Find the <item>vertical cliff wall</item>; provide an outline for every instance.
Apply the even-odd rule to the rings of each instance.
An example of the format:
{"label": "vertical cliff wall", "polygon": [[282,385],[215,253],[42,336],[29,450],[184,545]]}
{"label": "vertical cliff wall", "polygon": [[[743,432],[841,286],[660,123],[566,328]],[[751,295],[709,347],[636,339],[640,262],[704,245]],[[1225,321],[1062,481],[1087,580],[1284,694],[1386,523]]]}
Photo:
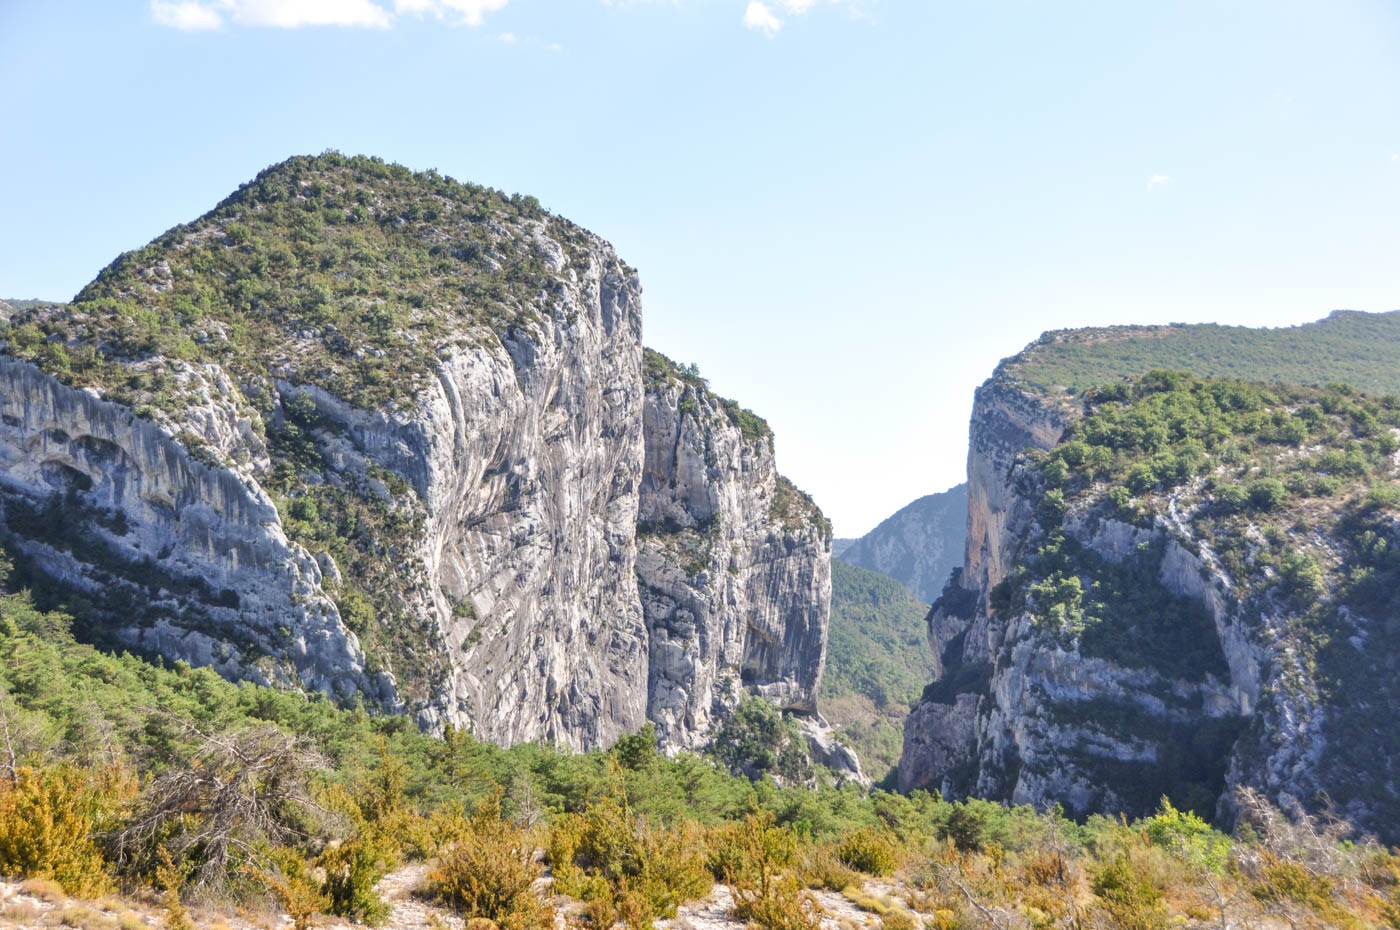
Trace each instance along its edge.
{"label": "vertical cliff wall", "polygon": [[696,375],[687,376],[661,355],[648,352],[646,364],[645,456],[638,527],[638,575],[650,641],[651,666],[648,715],[669,744],[689,748],[705,743],[715,720],[724,718],[745,692],[759,694],[787,708],[813,714],[825,655],[830,598],[830,527],[811,501],[775,471],[772,433],[762,420],[713,394]]}

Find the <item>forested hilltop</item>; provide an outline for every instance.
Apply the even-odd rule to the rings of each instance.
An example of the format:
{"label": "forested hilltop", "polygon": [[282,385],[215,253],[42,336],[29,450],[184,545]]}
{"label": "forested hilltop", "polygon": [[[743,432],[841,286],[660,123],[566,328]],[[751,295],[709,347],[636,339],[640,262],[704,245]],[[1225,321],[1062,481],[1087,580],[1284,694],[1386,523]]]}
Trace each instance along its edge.
{"label": "forested hilltop", "polygon": [[1050,331],[1001,366],[1002,375],[1031,389],[1079,392],[1126,377],[1141,376],[1154,369],[1185,371],[1197,376],[1315,386],[1336,382],[1376,396],[1400,392],[1400,311],[1377,313],[1336,311],[1323,320],[1294,327],[1256,328],[1210,324],[1175,324],[1164,326],[1129,326]]}

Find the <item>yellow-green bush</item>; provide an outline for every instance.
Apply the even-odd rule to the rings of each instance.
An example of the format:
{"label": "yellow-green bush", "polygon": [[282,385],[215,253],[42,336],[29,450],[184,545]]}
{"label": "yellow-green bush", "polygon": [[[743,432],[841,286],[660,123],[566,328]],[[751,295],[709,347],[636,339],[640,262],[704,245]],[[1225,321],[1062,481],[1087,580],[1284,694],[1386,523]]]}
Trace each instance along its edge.
{"label": "yellow-green bush", "polygon": [[771,811],[753,810],[741,821],[711,831],[709,858],[710,867],[715,876],[730,886],[734,901],[734,916],[747,921],[758,930],[816,930],[821,924],[821,908],[794,874],[797,863],[798,837],[790,828],[778,825]]}
{"label": "yellow-green bush", "polygon": [[907,910],[895,909],[884,915],[881,920],[882,930],[917,930],[917,925],[912,915]]}
{"label": "yellow-green bush", "polygon": [[386,844],[372,833],[366,832],[349,840],[328,847],[317,860],[325,875],[322,890],[329,913],[350,918],[360,924],[376,926],[388,916],[390,907],[373,889],[389,870],[394,858]]}
{"label": "yellow-green bush", "polygon": [[798,881],[791,875],[782,875],[769,884],[762,893],[755,888],[743,889],[734,885],[735,916],[744,916],[755,930],[821,930],[823,911],[809,892],[803,889]]}
{"label": "yellow-green bush", "polygon": [[502,792],[498,790],[481,802],[462,838],[442,852],[438,868],[430,875],[430,884],[436,896],[468,918],[485,918],[495,922],[503,930],[545,930],[554,926],[550,908],[532,888],[541,871],[534,858],[535,845],[529,833],[502,817],[500,806]]}
{"label": "yellow-green bush", "polygon": [[597,800],[584,815],[562,815],[552,824],[546,847],[558,891],[589,903],[591,923],[606,928],[619,921],[632,928],[648,928],[655,919],[672,917],[682,902],[704,896],[710,888],[700,829],[690,823],[665,832],[631,816],[624,805],[610,796]]}
{"label": "yellow-green bush", "polygon": [[312,873],[303,857],[294,850],[283,848],[275,851],[271,857],[270,867],[257,870],[258,875],[292,921],[294,930],[309,930],[317,914],[326,908],[327,900],[321,889],[321,884]]}
{"label": "yellow-green bush", "polygon": [[127,773],[117,770],[87,772],[66,764],[40,769],[22,766],[15,771],[13,780],[0,786],[0,872],[13,876],[42,878],[54,881],[71,894],[88,898],[110,890],[112,881],[94,836],[109,825],[121,803],[134,793],[134,783]]}
{"label": "yellow-green bush", "polygon": [[1101,900],[1103,909],[1120,930],[1158,930],[1166,926],[1167,913],[1163,900],[1163,891],[1155,884],[1129,851],[1124,850],[1116,853],[1093,872],[1092,889]]}
{"label": "yellow-green bush", "polygon": [[1304,863],[1281,858],[1265,851],[1261,856],[1262,868],[1251,889],[1254,896],[1260,901],[1272,904],[1283,904],[1290,901],[1304,907],[1333,924],[1339,926],[1352,926],[1355,922],[1336,898],[1336,883],[1331,877],[1311,871]]}
{"label": "yellow-green bush", "polygon": [[824,844],[819,846],[805,846],[799,851],[798,873],[802,881],[807,887],[839,892],[853,885],[859,884],[861,879],[858,873],[846,865],[838,858],[835,845],[831,844]]}
{"label": "yellow-green bush", "polygon": [[854,870],[875,876],[885,877],[894,873],[899,857],[899,850],[893,838],[882,829],[867,827],[851,832],[837,845],[836,854],[840,861]]}

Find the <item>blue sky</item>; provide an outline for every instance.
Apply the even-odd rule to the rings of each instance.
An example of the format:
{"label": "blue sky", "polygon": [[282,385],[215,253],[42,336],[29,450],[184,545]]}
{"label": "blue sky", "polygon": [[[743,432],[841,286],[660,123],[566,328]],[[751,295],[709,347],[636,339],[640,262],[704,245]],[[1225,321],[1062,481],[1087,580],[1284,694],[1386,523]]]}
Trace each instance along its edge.
{"label": "blue sky", "polygon": [[881,0],[204,0],[196,2],[0,0],[0,296],[68,298],[113,257],[204,211],[264,166],[296,153],[361,152],[526,194],[609,239],[643,275],[647,343],[702,370],[716,389],[765,415],[777,430],[780,468],[817,498],[843,535],[858,535],[911,499],[961,481],[972,392],[997,363],[1046,329],[1106,323],[1197,321],[1291,326],[1337,309],[1400,309],[1400,6],[1393,2],[945,3]]}

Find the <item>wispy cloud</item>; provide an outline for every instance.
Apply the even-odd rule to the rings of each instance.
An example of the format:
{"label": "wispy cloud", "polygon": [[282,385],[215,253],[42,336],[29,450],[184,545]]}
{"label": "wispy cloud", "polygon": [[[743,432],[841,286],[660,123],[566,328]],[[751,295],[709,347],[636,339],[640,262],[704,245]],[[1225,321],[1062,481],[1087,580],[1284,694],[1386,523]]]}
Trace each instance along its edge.
{"label": "wispy cloud", "polygon": [[196,31],[218,29],[223,23],[223,17],[215,10],[195,2],[162,2],[155,0],[151,3],[151,12],[156,22],[163,26],[185,31]]}
{"label": "wispy cloud", "polygon": [[486,14],[497,11],[505,7],[510,0],[395,0],[395,13],[430,14],[440,19],[456,19],[465,24],[475,26],[482,23]]}
{"label": "wispy cloud", "polygon": [[[803,16],[821,3],[829,7],[844,8],[852,20],[868,19],[868,9],[876,4],[879,0],[771,0],[772,5],[764,0],[750,0],[743,15],[743,22],[747,29],[764,32],[770,39],[779,32],[787,18]],[[610,5],[614,0],[603,0]]]}
{"label": "wispy cloud", "polygon": [[1147,188],[1150,191],[1172,184],[1176,180],[1172,177],[1164,174],[1154,174],[1148,179]]}
{"label": "wispy cloud", "polygon": [[308,26],[334,26],[388,29],[399,15],[433,16],[438,19],[473,26],[481,25],[486,14],[503,9],[510,0],[394,0],[392,9],[374,0],[151,0],[150,9],[153,18],[158,25],[185,31],[212,30],[228,25],[290,29]]}
{"label": "wispy cloud", "polygon": [[743,17],[744,26],[751,30],[761,31],[770,38],[776,35],[781,28],[781,22],[761,0],[750,0]]}

